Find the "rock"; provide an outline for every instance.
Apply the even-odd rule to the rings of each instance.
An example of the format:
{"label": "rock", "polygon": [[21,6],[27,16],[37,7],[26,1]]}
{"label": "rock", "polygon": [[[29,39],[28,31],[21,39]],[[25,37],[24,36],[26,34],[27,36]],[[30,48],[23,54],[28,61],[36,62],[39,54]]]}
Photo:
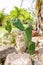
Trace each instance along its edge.
{"label": "rock", "polygon": [[43,36],[39,36],[38,39],[40,48],[41,47],[43,46]]}
{"label": "rock", "polygon": [[32,37],[32,41],[36,43],[37,45],[38,41],[38,37]]}
{"label": "rock", "polygon": [[38,54],[43,54],[43,47],[36,47],[35,52],[36,50],[36,54],[38,51]]}
{"label": "rock", "polygon": [[38,36],[38,32],[33,30],[32,33],[32,37],[37,36]]}
{"label": "rock", "polygon": [[34,65],[43,65],[43,63],[38,60],[35,60],[34,63]]}
{"label": "rock", "polygon": [[38,38],[39,42],[43,42],[43,34],[42,36],[38,36]]}
{"label": "rock", "polygon": [[23,52],[27,49],[26,48],[23,38],[23,32],[20,33],[22,34],[17,35],[16,38],[16,43],[17,51],[19,52]]}
{"label": "rock", "polygon": [[17,43],[17,48],[16,48],[18,52],[25,52],[26,50],[26,48],[23,42],[21,43]]}
{"label": "rock", "polygon": [[32,37],[32,41],[36,43],[35,44],[39,46],[40,47],[42,47],[43,45],[43,36],[38,36],[36,37]]}
{"label": "rock", "polygon": [[2,39],[2,43],[4,43],[6,45],[14,44],[15,46],[15,35],[14,35],[10,33],[11,34],[7,33],[3,35]]}
{"label": "rock", "polygon": [[7,56],[7,57],[4,65],[32,65],[31,59],[29,54],[25,53],[21,54],[23,53],[17,53],[19,54],[13,53],[12,53]]}
{"label": "rock", "polygon": [[[36,47],[35,51],[36,51],[37,59],[34,60],[34,65],[43,65],[43,42],[42,41],[43,41],[42,38],[39,37],[38,39],[39,40],[39,44],[38,47]],[[41,40],[42,40],[42,41]]]}
{"label": "rock", "polygon": [[34,65],[43,65],[43,53],[41,56],[40,54],[35,57],[34,58]]}
{"label": "rock", "polygon": [[43,47],[40,47],[35,50],[37,50],[36,54],[37,52],[39,53],[35,55],[37,55],[37,59],[34,60],[35,64],[33,65],[43,65]]}
{"label": "rock", "polygon": [[0,59],[5,58],[9,53],[16,52],[16,49],[14,47],[6,46],[0,46]]}
{"label": "rock", "polygon": [[43,54],[43,47],[40,47],[38,50],[39,54]]}
{"label": "rock", "polygon": [[14,30],[14,29],[10,32],[13,33],[21,34],[21,30]]}
{"label": "rock", "polygon": [[[40,53],[43,52],[43,36],[40,36],[38,37],[38,45],[35,50],[38,51]],[[40,51],[40,52],[39,51]]]}

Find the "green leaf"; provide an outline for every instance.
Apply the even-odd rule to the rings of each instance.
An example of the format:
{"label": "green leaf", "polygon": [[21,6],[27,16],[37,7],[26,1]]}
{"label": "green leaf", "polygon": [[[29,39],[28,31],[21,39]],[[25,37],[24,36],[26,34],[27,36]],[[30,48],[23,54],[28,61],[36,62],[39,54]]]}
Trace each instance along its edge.
{"label": "green leaf", "polygon": [[23,31],[24,31],[24,27],[20,20],[18,19],[13,19],[12,22],[14,26]]}
{"label": "green leaf", "polygon": [[33,42],[29,45],[28,50],[30,54],[34,54],[35,50],[35,43]]}
{"label": "green leaf", "polygon": [[8,19],[6,22],[5,29],[10,33],[12,29],[11,23]]}
{"label": "green leaf", "polygon": [[24,34],[24,40],[26,47],[28,47],[28,43],[29,44],[25,31]]}
{"label": "green leaf", "polygon": [[32,38],[32,30],[30,26],[28,26],[25,31],[27,38],[28,42],[31,42]]}
{"label": "green leaf", "polygon": [[27,49],[28,48],[30,43],[31,43],[32,37],[32,30],[30,26],[29,26],[25,29],[24,36],[24,41],[26,45]]}

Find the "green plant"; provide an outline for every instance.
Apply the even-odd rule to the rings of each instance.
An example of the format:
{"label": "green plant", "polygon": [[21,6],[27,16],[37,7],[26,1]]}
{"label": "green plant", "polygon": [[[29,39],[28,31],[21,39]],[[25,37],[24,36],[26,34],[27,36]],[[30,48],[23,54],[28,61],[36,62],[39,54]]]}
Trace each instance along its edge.
{"label": "green plant", "polygon": [[15,34],[11,33],[9,34],[8,32],[4,34],[3,37],[3,42],[1,42],[5,45],[8,45],[6,44],[11,45],[15,46]]}
{"label": "green plant", "polygon": [[14,7],[14,8],[10,13],[11,20],[13,18],[17,19],[15,18],[19,18],[24,24],[27,24],[34,21],[34,18],[32,14],[30,14],[32,13],[27,10],[23,8]]}
{"label": "green plant", "polygon": [[15,46],[15,35],[12,31],[11,33],[12,29],[12,25],[10,19],[11,18],[6,18],[6,22],[5,29],[6,30],[8,31],[4,34],[3,39],[3,41],[4,39],[3,44],[9,44]]}
{"label": "green plant", "polygon": [[25,10],[23,8],[19,8],[15,6],[14,8],[10,13],[11,18],[19,18],[19,20],[22,16],[23,19],[25,17],[23,13],[21,11]]}
{"label": "green plant", "polygon": [[25,28],[22,23],[19,19],[12,19],[12,21],[13,25],[17,27],[19,29],[23,31],[24,31],[24,40],[26,44],[26,46],[28,50],[29,53],[32,54],[34,53],[35,49],[35,43],[32,42],[32,30],[30,26],[28,26],[25,30]]}
{"label": "green plant", "polygon": [[3,24],[3,19],[4,21],[5,15],[3,8],[1,12],[0,10],[0,26],[4,25]]}
{"label": "green plant", "polygon": [[6,20],[6,22],[5,29],[10,33],[12,29],[12,28],[10,20]]}

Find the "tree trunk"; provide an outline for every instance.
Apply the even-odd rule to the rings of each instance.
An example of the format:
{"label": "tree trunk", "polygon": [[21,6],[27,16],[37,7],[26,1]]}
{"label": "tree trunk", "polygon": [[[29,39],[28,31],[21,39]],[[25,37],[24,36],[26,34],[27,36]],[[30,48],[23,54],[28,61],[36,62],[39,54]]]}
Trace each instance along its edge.
{"label": "tree trunk", "polygon": [[41,5],[41,8],[38,14],[39,16],[38,15],[38,20],[36,24],[38,25],[36,27],[39,34],[43,34],[43,2]]}
{"label": "tree trunk", "polygon": [[21,4],[20,7],[22,7],[23,3],[24,0],[21,0]]}

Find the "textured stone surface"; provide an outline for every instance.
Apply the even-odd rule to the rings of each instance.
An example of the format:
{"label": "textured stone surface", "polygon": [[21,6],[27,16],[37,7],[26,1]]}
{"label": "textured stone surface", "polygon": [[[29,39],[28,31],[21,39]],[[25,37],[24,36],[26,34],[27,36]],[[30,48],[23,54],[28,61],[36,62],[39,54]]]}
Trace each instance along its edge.
{"label": "textured stone surface", "polygon": [[39,42],[39,46],[42,47],[43,47],[43,36],[41,36],[38,38]]}
{"label": "textured stone surface", "polygon": [[16,49],[14,47],[4,46],[0,46],[0,59],[1,59],[7,56],[9,53],[16,52]]}
{"label": "textured stone surface", "polygon": [[38,36],[38,32],[34,30],[33,29],[32,34],[33,38],[34,36]]}
{"label": "textured stone surface", "polygon": [[43,53],[42,55],[38,54],[34,59],[34,65],[43,65]]}
{"label": "textured stone surface", "polygon": [[37,53],[39,54],[43,54],[43,47],[38,47],[40,48],[36,47],[35,51],[39,52]]}
{"label": "textured stone surface", "polygon": [[43,65],[43,63],[38,60],[35,60],[34,65]]}
{"label": "textured stone surface", "polygon": [[21,54],[23,53],[17,53],[19,54],[11,53],[13,54],[9,54],[7,57],[4,65],[32,65],[31,58],[30,60],[30,55],[26,53]]}
{"label": "textured stone surface", "polygon": [[38,41],[38,37],[32,37],[32,41],[36,43],[36,45]]}
{"label": "textured stone surface", "polygon": [[26,48],[23,37],[23,32],[20,33],[20,34],[16,36],[16,43],[17,51],[19,52],[23,52],[27,49]]}

